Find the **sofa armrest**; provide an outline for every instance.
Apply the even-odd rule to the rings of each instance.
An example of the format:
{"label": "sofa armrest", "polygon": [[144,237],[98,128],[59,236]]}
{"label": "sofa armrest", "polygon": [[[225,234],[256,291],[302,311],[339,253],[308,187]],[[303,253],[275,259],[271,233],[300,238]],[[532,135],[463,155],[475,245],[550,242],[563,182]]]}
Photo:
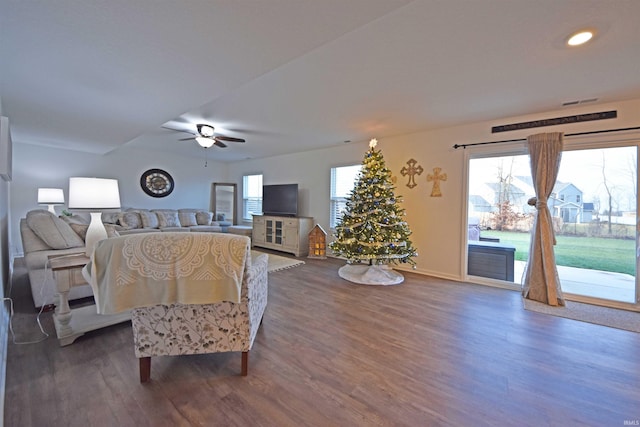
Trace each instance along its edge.
{"label": "sofa armrest", "polygon": [[267,270],[268,264],[268,254],[261,254],[252,260],[252,266],[246,271],[247,301],[248,305],[250,334],[249,349],[254,340],[259,327],[260,326],[267,303],[268,291],[268,274]]}

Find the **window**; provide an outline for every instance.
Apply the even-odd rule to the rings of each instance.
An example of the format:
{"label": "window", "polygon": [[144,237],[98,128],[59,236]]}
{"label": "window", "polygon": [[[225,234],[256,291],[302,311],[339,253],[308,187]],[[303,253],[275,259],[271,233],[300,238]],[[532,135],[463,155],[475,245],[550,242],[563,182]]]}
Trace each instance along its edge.
{"label": "window", "polygon": [[346,206],[346,200],[354,186],[359,173],[361,169],[361,165],[351,165],[353,166],[336,167],[331,169],[331,188],[330,211],[330,227],[334,228],[337,224]]}
{"label": "window", "polygon": [[[554,247],[555,259],[562,288],[566,298],[585,301],[597,301],[601,305],[632,304],[637,307],[640,302],[640,289],[637,278],[638,252],[637,213],[640,209],[637,196],[638,143],[624,141],[614,144],[603,141],[594,142],[584,146],[579,142],[571,144],[566,141],[555,186],[562,193],[548,199],[547,203],[552,219],[557,244]],[[468,227],[467,274],[488,282],[495,279],[502,280],[500,287],[511,287],[504,282],[513,282],[515,290],[522,283],[530,246],[529,238],[536,210],[524,202],[535,195],[527,155],[519,155],[518,146],[501,153],[499,145],[495,151],[483,150],[468,152]],[[492,241],[501,247],[509,246],[515,249],[514,261],[506,263],[495,258],[489,260],[483,252]],[[513,277],[509,268],[513,262]],[[478,234],[476,224],[481,226]]]}
{"label": "window", "polygon": [[247,175],[243,176],[243,219],[248,220],[253,220],[252,214],[262,214],[262,174],[257,175]]}

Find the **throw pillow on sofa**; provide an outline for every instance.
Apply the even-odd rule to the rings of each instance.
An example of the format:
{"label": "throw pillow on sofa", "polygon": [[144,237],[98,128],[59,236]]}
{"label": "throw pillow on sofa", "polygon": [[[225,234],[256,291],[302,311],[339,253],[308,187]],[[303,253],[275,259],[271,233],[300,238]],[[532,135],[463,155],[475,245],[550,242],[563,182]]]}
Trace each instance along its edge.
{"label": "throw pillow on sofa", "polygon": [[178,227],[182,227],[179,219],[178,212],[162,211],[155,212],[158,219],[158,228]]}
{"label": "throw pillow on sofa", "polygon": [[196,212],[178,212],[178,215],[179,221],[182,227],[189,227],[198,225],[196,216]]}
{"label": "throw pillow on sofa", "polygon": [[124,227],[128,229],[142,228],[142,221],[140,216],[138,212],[126,211],[128,212],[120,212],[118,216],[118,222]]}
{"label": "throw pillow on sofa", "polygon": [[118,224],[120,212],[102,212],[101,217],[103,223],[106,224]]}
{"label": "throw pillow on sofa", "polygon": [[84,217],[79,215],[74,214],[72,215],[60,215],[59,218],[66,222],[68,224],[89,224],[89,220],[88,219]]}
{"label": "throw pillow on sofa", "polygon": [[[71,228],[78,234],[83,241],[86,241],[86,235],[89,225],[72,223],[74,224],[70,224]],[[118,231],[117,231],[115,226],[111,224],[104,224],[105,228],[107,232],[107,237],[109,238],[114,237],[118,237],[119,235]]]}
{"label": "throw pillow on sofa", "polygon": [[210,225],[212,221],[213,217],[213,213],[211,212],[201,211],[196,213],[197,226],[198,225]]}
{"label": "throw pillow on sofa", "polygon": [[138,213],[142,221],[143,228],[159,228],[159,224],[158,217],[155,212],[143,211],[139,211]]}
{"label": "throw pillow on sofa", "polygon": [[65,249],[79,247],[83,247],[85,242],[76,234],[69,224],[46,210],[32,210],[26,214],[26,222],[30,229],[44,242],[53,249]]}

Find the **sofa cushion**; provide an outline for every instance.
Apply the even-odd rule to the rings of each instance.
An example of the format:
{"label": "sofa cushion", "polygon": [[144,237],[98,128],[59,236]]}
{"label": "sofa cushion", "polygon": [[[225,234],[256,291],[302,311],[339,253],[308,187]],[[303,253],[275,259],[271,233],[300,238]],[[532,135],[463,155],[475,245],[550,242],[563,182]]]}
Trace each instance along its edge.
{"label": "sofa cushion", "polygon": [[70,225],[46,210],[34,210],[27,213],[26,220],[28,225],[36,235],[50,247],[54,249],[65,249],[84,246],[84,242],[73,230]]}
{"label": "sofa cushion", "polygon": [[142,222],[139,212],[128,211],[119,213],[118,221],[121,225],[129,229],[142,228]]}
{"label": "sofa cushion", "polygon": [[198,225],[209,225],[212,221],[213,217],[213,213],[211,212],[201,211],[196,213],[197,226]]}
{"label": "sofa cushion", "polygon": [[142,221],[142,224],[144,228],[159,228],[159,224],[158,217],[155,212],[141,211],[140,210],[139,214]]}
{"label": "sofa cushion", "polygon": [[190,232],[191,228],[189,227],[166,227],[162,228],[161,226],[160,231],[165,232]]}
{"label": "sofa cushion", "polygon": [[133,229],[124,229],[118,230],[118,232],[121,236],[125,235],[129,235],[136,234],[157,232],[161,231],[159,229],[143,228],[137,228]]}
{"label": "sofa cushion", "polygon": [[190,230],[192,232],[222,232],[222,227],[221,227],[217,225],[196,225],[198,226],[193,226],[186,229]]}
{"label": "sofa cushion", "polygon": [[38,237],[28,225],[25,218],[21,218],[20,223],[20,231],[23,248],[25,255],[31,252],[52,250],[52,248],[45,243],[42,239]]}
{"label": "sofa cushion", "polygon": [[181,225],[181,226],[186,227],[194,226],[198,225],[196,216],[196,212],[185,212],[179,211],[181,212],[178,212],[179,221]]}
{"label": "sofa cushion", "polygon": [[[86,235],[89,225],[83,224],[77,224],[73,223],[69,225],[81,238],[84,242],[86,239]],[[118,232],[113,224],[104,224],[105,228],[107,232],[107,238],[120,236]]]}
{"label": "sofa cushion", "polygon": [[154,213],[156,213],[158,220],[158,225],[160,229],[171,227],[181,227],[181,223],[179,219],[178,212],[176,211],[158,211]]}

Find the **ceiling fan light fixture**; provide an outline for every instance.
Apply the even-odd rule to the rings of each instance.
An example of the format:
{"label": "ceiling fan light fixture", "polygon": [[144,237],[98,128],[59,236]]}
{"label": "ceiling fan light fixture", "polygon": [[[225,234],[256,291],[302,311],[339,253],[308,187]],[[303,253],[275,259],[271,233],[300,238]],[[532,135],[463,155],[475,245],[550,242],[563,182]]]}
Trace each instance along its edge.
{"label": "ceiling fan light fixture", "polygon": [[197,136],[195,139],[198,144],[204,148],[209,148],[213,145],[215,141],[211,138],[206,137],[202,136]]}
{"label": "ceiling fan light fixture", "polygon": [[199,129],[198,130],[201,135],[205,137],[212,137],[214,134],[214,127],[207,125],[198,125]]}

